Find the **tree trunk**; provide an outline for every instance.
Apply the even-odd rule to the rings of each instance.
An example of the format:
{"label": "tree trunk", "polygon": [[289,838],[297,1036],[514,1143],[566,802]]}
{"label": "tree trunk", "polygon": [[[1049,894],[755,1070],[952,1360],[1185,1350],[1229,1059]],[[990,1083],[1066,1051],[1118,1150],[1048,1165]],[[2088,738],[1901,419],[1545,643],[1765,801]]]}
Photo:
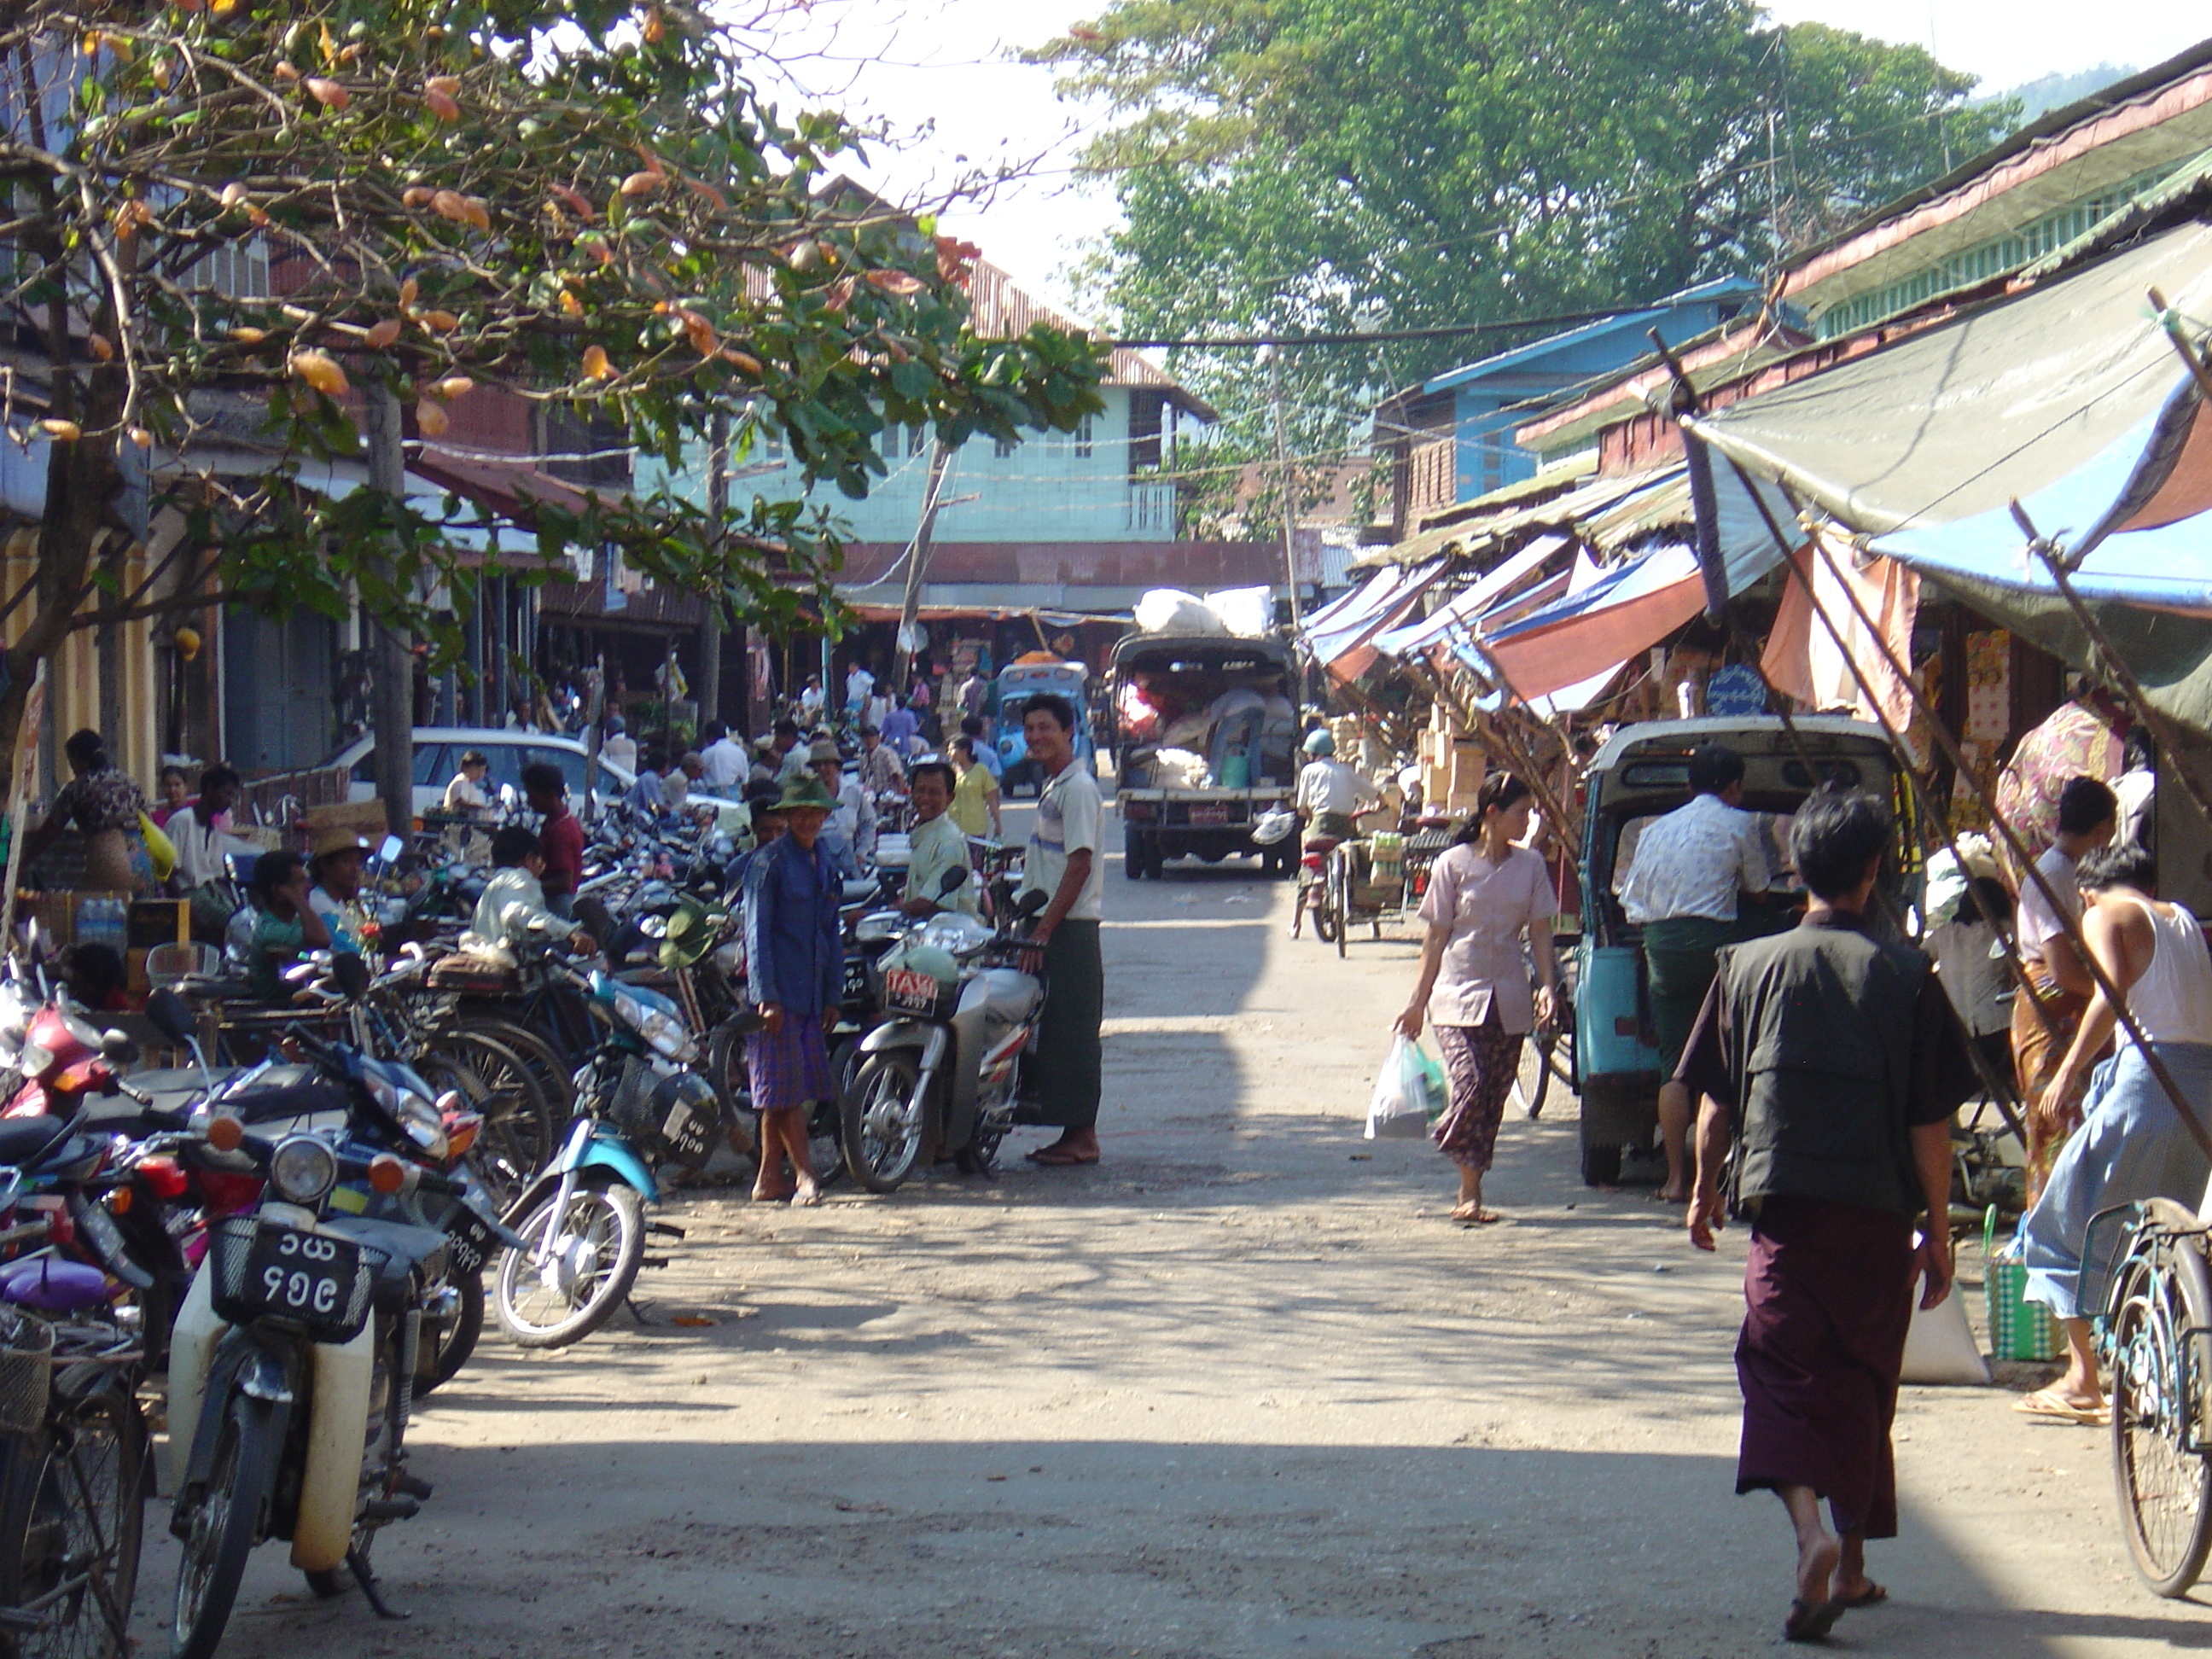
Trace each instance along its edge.
{"label": "tree trunk", "polygon": [[[372,715],[374,735],[374,775],[389,833],[405,836],[412,826],[414,683],[410,642],[403,630],[372,623]],[[370,485],[398,503],[404,496],[404,465],[399,404],[389,389],[378,383],[367,387],[364,428],[368,443]]]}

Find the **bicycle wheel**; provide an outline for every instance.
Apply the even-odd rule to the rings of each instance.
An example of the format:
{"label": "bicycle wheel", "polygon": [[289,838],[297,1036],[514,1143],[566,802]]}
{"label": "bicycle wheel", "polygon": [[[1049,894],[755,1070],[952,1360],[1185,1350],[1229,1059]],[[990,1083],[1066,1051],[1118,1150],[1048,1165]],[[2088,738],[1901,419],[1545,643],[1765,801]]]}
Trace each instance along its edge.
{"label": "bicycle wheel", "polygon": [[2206,1385],[2200,1338],[2190,1342],[2183,1334],[2212,1328],[2212,1276],[2193,1240],[2160,1240],[2148,1256],[2137,1256],[2126,1266],[2114,1322],[2111,1428],[2113,1470],[2123,1526],[2136,1569],[2156,1595],[2179,1598],[2197,1583],[2212,1549],[2212,1461],[2188,1448],[2199,1435]]}
{"label": "bicycle wheel", "polygon": [[226,1415],[216,1442],[204,1490],[186,1518],[173,1612],[173,1659],[213,1659],[226,1627],[276,1474],[280,1446],[272,1419],[273,1406],[241,1392],[226,1402]]}
{"label": "bicycle wheel", "polygon": [[143,1547],[148,1438],[143,1420],[128,1389],[111,1382],[73,1402],[56,1401],[45,1431],[23,1443],[9,1472],[6,1511],[0,1518],[0,1602],[36,1625],[20,1629],[8,1651],[15,1659],[118,1659],[129,1651],[128,1627]]}
{"label": "bicycle wheel", "polygon": [[517,1021],[484,1014],[467,1014],[460,1018],[460,1030],[490,1037],[516,1054],[527,1065],[556,1121],[564,1123],[574,1112],[574,1066],[544,1033]]}
{"label": "bicycle wheel", "polygon": [[479,1031],[462,1030],[441,1037],[439,1048],[425,1060],[434,1068],[430,1081],[455,1087],[484,1121],[470,1158],[497,1206],[503,1208],[551,1158],[565,1119],[555,1113],[526,1062],[505,1043]]}

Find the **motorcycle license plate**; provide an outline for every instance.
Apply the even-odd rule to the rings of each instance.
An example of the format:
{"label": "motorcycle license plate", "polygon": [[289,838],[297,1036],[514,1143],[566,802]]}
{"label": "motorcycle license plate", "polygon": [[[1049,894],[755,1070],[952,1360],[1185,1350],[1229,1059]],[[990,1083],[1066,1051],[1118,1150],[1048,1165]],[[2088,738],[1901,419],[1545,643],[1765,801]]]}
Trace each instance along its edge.
{"label": "motorcycle license plate", "polygon": [[260,1316],[325,1322],[343,1314],[351,1300],[361,1268],[357,1247],[351,1241],[264,1224],[256,1236],[249,1251],[241,1300],[254,1305]]}
{"label": "motorcycle license plate", "polygon": [[450,1259],[455,1276],[463,1277],[481,1272],[499,1244],[498,1237],[490,1225],[465,1201],[455,1206],[446,1224]]}
{"label": "motorcycle license plate", "polygon": [[1189,813],[1189,822],[1195,827],[1213,827],[1224,826],[1230,823],[1230,807],[1224,804],[1204,805],[1193,805]]}
{"label": "motorcycle license plate", "polygon": [[905,969],[892,969],[885,974],[886,1002],[893,1008],[927,1015],[933,1011],[937,998],[937,980],[932,975]]}

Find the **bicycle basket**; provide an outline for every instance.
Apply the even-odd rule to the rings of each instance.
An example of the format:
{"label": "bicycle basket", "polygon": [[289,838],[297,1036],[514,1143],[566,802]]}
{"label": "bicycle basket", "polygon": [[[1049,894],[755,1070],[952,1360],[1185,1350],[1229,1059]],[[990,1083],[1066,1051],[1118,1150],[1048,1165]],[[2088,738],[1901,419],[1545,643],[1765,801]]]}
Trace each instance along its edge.
{"label": "bicycle basket", "polygon": [[0,1308],[0,1431],[26,1435],[39,1431],[45,1419],[51,1382],[54,1328],[48,1322],[11,1309]]}
{"label": "bicycle basket", "polygon": [[[315,1342],[344,1344],[359,1333],[368,1316],[377,1274],[385,1259],[382,1252],[353,1240],[338,1239],[266,1223],[258,1215],[227,1218],[209,1229],[212,1304],[218,1316],[234,1325],[267,1320],[299,1331]],[[287,1235],[329,1245],[331,1255],[323,1261],[289,1264],[274,1286],[265,1276],[281,1267],[268,1248],[258,1249],[265,1233],[273,1243]],[[317,1277],[331,1282],[330,1294],[322,1295]],[[292,1279],[295,1273],[310,1276],[303,1286]]]}

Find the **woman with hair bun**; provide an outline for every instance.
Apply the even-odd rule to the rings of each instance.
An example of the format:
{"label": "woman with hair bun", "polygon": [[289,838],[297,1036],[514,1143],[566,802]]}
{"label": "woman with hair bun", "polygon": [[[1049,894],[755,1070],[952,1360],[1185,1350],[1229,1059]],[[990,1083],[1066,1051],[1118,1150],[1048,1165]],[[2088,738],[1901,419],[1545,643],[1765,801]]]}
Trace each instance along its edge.
{"label": "woman with hair bun", "polygon": [[[1419,914],[1427,928],[1418,987],[1395,1028],[1410,1038],[1419,1037],[1425,1023],[1434,1024],[1449,1086],[1449,1106],[1433,1133],[1438,1146],[1459,1167],[1460,1191],[1451,1219],[1470,1226],[1499,1219],[1481,1205],[1483,1176],[1491,1167],[1505,1100],[1518,1074],[1523,1037],[1553,1018],[1558,970],[1550,921],[1557,909],[1547,869],[1539,854],[1516,843],[1528,833],[1532,800],[1527,782],[1502,771],[1487,776],[1478,793],[1475,810],[1454,846],[1435,861]],[[1532,995],[1527,961],[1532,955],[1540,982]]]}

